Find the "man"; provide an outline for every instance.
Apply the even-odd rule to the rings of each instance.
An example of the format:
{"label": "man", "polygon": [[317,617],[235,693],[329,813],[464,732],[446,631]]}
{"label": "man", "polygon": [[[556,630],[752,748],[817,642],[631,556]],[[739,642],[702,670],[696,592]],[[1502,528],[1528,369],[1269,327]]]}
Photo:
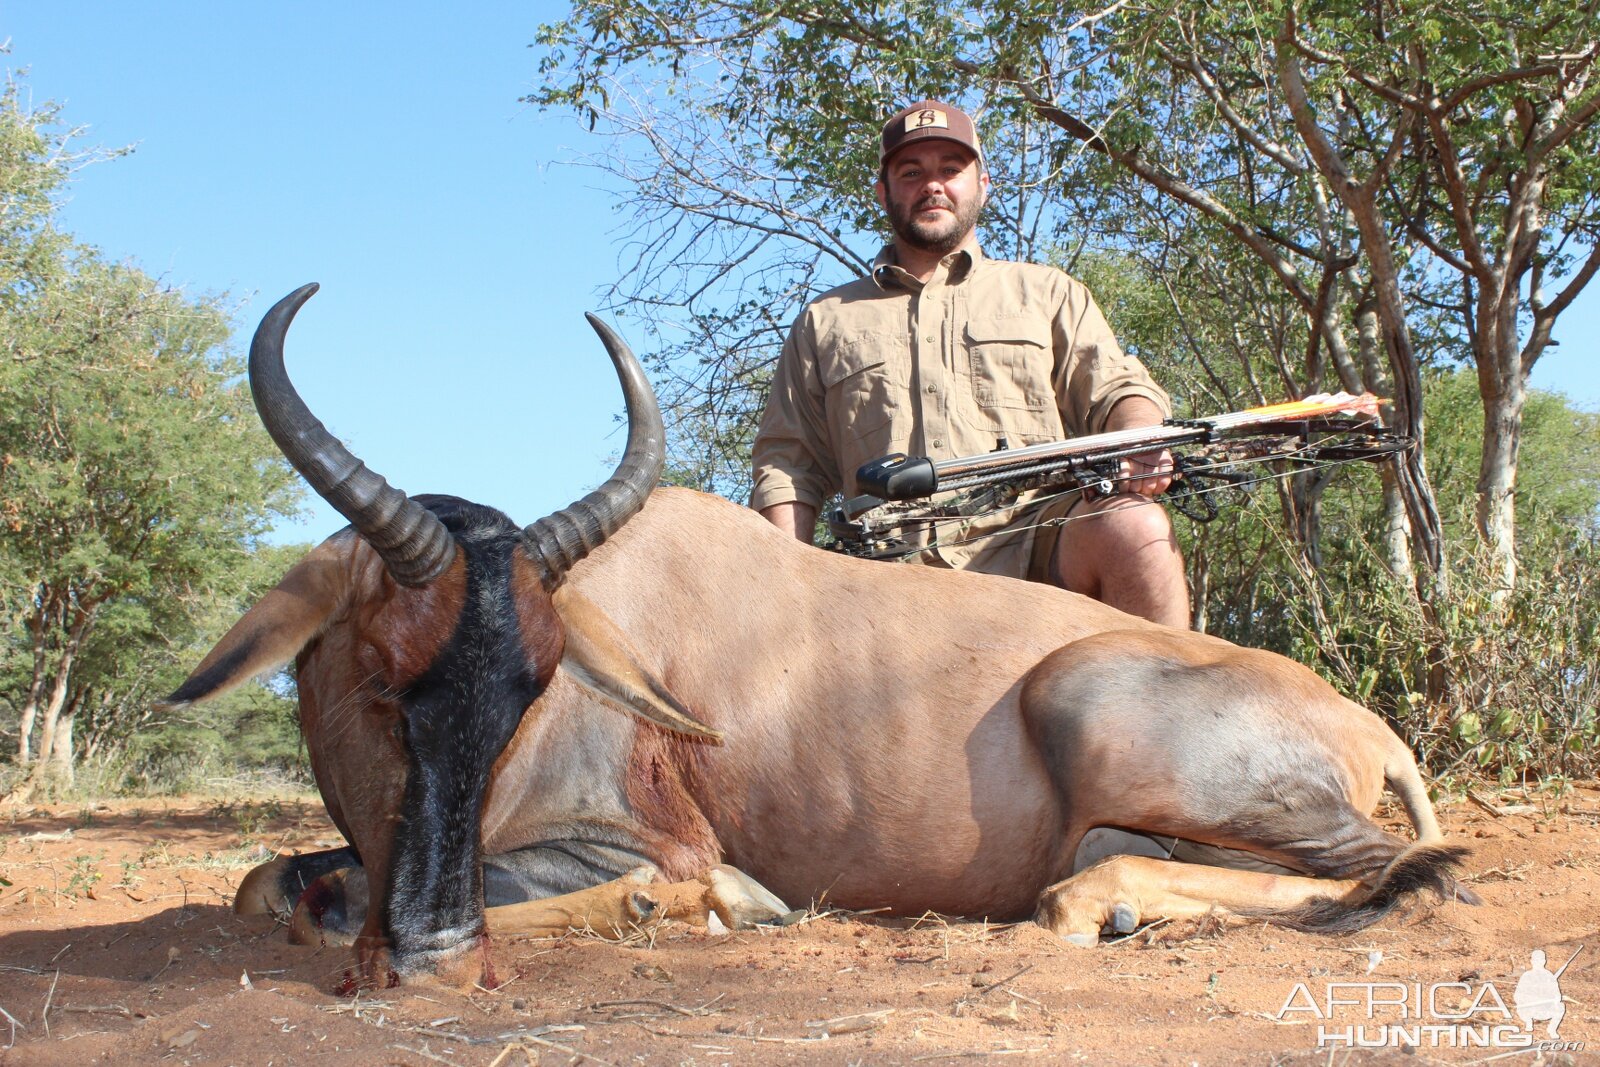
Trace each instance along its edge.
{"label": "man", "polygon": [[[876,193],[893,229],[893,242],[877,257],[870,276],[834,289],[810,304],[792,329],[780,359],[754,449],[752,507],[780,528],[809,543],[820,505],[836,491],[855,496],[854,472],[863,462],[894,451],[946,458],[1120,429],[1156,425],[1170,412],[1169,400],[1138,362],[1122,352],[1086,287],[1055,268],[985,259],[979,248],[975,225],[990,188],[975,127],[966,113],[937,101],[922,101],[893,116],[882,129]],[[1125,461],[1129,480],[1120,494],[1090,500],[1085,493],[974,521],[923,552],[924,562],[1048,581],[1161,623],[1187,628],[1190,612],[1181,558],[1166,511],[1148,501],[1171,482],[1171,455],[1161,452]],[[1040,528],[1038,522],[1064,515],[1074,521]]]}

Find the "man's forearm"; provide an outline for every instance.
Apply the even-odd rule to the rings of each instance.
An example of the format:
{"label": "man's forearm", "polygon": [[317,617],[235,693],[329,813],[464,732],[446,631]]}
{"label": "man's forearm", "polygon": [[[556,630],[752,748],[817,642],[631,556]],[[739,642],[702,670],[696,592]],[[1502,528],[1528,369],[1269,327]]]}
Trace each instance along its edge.
{"label": "man's forearm", "polygon": [[[1169,449],[1160,449],[1152,452],[1128,457],[1121,462],[1127,479],[1123,484],[1126,491],[1152,498],[1167,490],[1172,482],[1173,460]],[[1140,395],[1130,395],[1118,402],[1107,416],[1105,430],[1109,431],[1144,428],[1159,425],[1166,416],[1162,408],[1147,397]]]}
{"label": "man's forearm", "polygon": [[792,501],[768,506],[760,510],[762,517],[780,529],[791,534],[797,539],[807,544],[812,543],[817,515],[817,509],[813,506],[797,501]]}
{"label": "man's forearm", "polygon": [[1105,432],[1159,425],[1165,419],[1165,414],[1161,407],[1144,395],[1130,395],[1117,402],[1107,416],[1104,428]]}

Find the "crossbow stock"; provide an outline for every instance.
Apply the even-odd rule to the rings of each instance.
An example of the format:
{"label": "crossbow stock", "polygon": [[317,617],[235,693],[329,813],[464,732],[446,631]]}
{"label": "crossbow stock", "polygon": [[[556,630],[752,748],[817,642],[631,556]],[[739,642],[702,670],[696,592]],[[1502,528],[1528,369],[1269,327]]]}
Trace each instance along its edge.
{"label": "crossbow stock", "polygon": [[[860,496],[834,502],[824,516],[835,540],[829,547],[852,555],[883,559],[903,558],[926,550],[912,531],[936,532],[941,525],[1015,508],[1025,492],[1114,494],[1127,478],[1121,466],[1126,458],[1165,449],[1173,450],[1173,483],[1164,496],[1173,507],[1198,522],[1208,522],[1256,482],[1306,470],[1357,461],[1380,462],[1410,449],[1414,442],[1383,427],[1376,395],[1337,393],[1197,419],[1169,419],[1157,426],[1117,431],[945,460],[894,453],[866,463],[855,473]],[[1264,475],[1246,469],[1263,463],[1271,467]]]}

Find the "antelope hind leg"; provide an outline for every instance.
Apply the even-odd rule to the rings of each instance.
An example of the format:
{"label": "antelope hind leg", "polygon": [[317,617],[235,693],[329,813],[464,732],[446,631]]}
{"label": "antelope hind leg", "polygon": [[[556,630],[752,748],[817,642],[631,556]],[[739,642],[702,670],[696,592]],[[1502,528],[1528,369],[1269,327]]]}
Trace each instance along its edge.
{"label": "antelope hind leg", "polygon": [[1126,855],[1111,857],[1043,891],[1035,918],[1039,924],[1074,945],[1091,946],[1097,943],[1103,927],[1128,934],[1142,924],[1161,919],[1197,918],[1211,912],[1256,912],[1291,908],[1321,897],[1357,902],[1371,893],[1371,888],[1356,880],[1325,879],[1220,868]]}
{"label": "antelope hind leg", "polygon": [[655,867],[643,866],[609,882],[573,893],[485,909],[486,924],[491,933],[498,936],[557,937],[574,930],[587,930],[609,938],[621,938],[637,930],[648,929],[669,918],[705,927],[713,912],[728,929],[751,926],[783,915],[789,911],[782,901],[744,873],[726,864],[708,868],[697,879],[672,883],[662,882]]}

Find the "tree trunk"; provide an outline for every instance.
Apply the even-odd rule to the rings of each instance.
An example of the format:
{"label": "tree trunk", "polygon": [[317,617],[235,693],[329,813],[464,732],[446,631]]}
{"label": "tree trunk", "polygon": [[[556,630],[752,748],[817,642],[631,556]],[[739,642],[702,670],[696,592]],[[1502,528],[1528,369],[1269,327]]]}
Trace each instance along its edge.
{"label": "tree trunk", "polygon": [[1289,490],[1294,519],[1293,536],[1305,562],[1313,571],[1320,573],[1323,561],[1321,549],[1322,515],[1321,508],[1326,480],[1318,471],[1292,475],[1289,480]]}
{"label": "tree trunk", "polygon": [[[1393,578],[1414,593],[1416,586],[1416,577],[1411,549],[1411,533],[1394,463],[1390,461],[1380,465],[1382,496],[1382,523],[1381,544],[1386,567]],[[1376,302],[1368,288],[1359,298],[1356,317],[1363,376],[1369,390],[1386,399],[1381,407],[1384,423],[1392,426],[1395,418],[1392,402],[1388,400],[1393,390],[1393,382],[1382,351],[1380,326]]]}
{"label": "tree trunk", "polygon": [[43,783],[50,773],[51,758],[56,749],[56,737],[62,721],[61,713],[66,702],[71,661],[72,657],[68,653],[53,683],[48,700],[43,709],[38,757],[34,764],[34,769],[27,782],[27,787],[30,791]]}
{"label": "tree trunk", "polygon": [[27,766],[31,761],[31,734],[37,715],[38,704],[35,690],[31,692],[23,704],[19,717],[19,735],[16,762],[18,766]]}
{"label": "tree trunk", "polygon": [[1491,319],[1479,319],[1485,325],[1480,336],[1480,352],[1476,353],[1480,392],[1484,410],[1483,439],[1475,509],[1476,527],[1490,554],[1496,588],[1493,599],[1500,604],[1514,587],[1517,574],[1515,538],[1515,487],[1526,387],[1515,342],[1514,308]]}
{"label": "tree trunk", "polygon": [[[48,758],[51,774],[58,785],[68,788],[72,787],[75,781],[73,758],[73,742],[75,711],[69,711],[59,717],[56,727],[53,746]],[[42,768],[47,761],[45,752],[41,750],[39,763]]]}
{"label": "tree trunk", "polygon": [[33,657],[33,670],[29,691],[19,714],[19,735],[17,761],[18,766],[26,766],[32,761],[31,748],[31,735],[36,719],[45,677],[44,619],[42,612],[37,612],[28,621]]}
{"label": "tree trunk", "polygon": [[66,707],[72,669],[83,640],[95,618],[96,608],[88,608],[77,612],[62,648],[49,698],[43,710],[40,745],[32,774],[5,799],[18,803],[30,799],[52,774],[65,769],[65,780],[69,785],[72,779],[71,752],[74,709]]}
{"label": "tree trunk", "polygon": [[1411,548],[1411,537],[1406,509],[1400,493],[1396,471],[1392,463],[1385,461],[1380,468],[1382,495],[1382,547],[1386,567],[1394,580],[1414,594],[1416,577]]}
{"label": "tree trunk", "polygon": [[1440,522],[1422,451],[1424,434],[1421,372],[1407,324],[1398,264],[1389,228],[1378,205],[1377,193],[1382,183],[1371,179],[1364,183],[1355,178],[1321,126],[1307,94],[1295,47],[1296,15],[1290,9],[1278,39],[1277,60],[1285,101],[1292,112],[1297,130],[1319,169],[1346,208],[1360,235],[1360,246],[1367,262],[1378,327],[1378,339],[1392,375],[1396,426],[1417,440],[1417,448],[1397,462],[1398,486],[1408,514],[1416,554],[1426,564],[1427,576],[1419,575],[1418,596],[1425,601],[1435,592],[1444,593],[1449,576],[1443,565]]}

